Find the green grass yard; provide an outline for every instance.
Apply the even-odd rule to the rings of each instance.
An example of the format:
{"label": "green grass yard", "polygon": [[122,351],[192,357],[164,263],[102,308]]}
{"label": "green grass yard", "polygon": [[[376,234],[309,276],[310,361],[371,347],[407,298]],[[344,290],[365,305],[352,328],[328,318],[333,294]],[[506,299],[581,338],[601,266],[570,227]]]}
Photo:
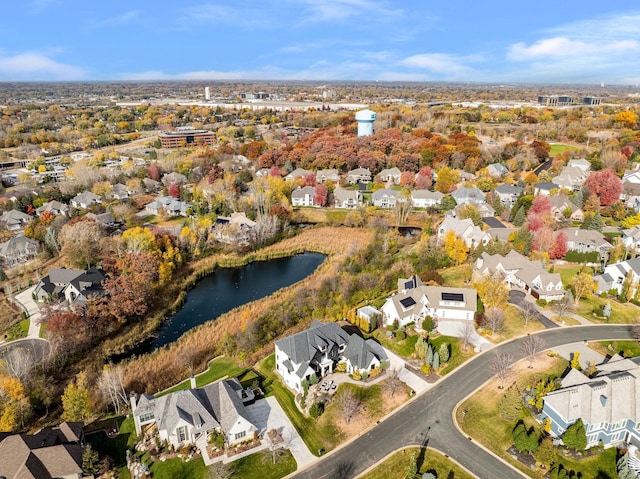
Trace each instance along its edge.
{"label": "green grass yard", "polygon": [[[241,368],[233,359],[223,356],[210,361],[209,365],[207,370],[196,376],[196,387],[202,387],[225,377],[236,377],[246,372],[246,368]],[[188,379],[175,386],[156,395],[156,396],[160,396],[181,390],[187,390],[190,386],[190,380]]]}
{"label": "green grass yard", "polygon": [[576,152],[581,150],[580,149],[582,148],[574,146],[565,144],[556,143],[552,143],[554,144],[550,144],[550,149],[549,156],[553,157],[566,151],[572,151]]}
{"label": "green grass yard", "polygon": [[427,472],[435,473],[437,478],[471,479],[474,477],[461,467],[440,453],[430,449],[423,450],[423,458],[421,462],[420,449],[413,447],[395,453],[379,464],[372,470],[363,476],[362,479],[405,479],[406,477],[410,459],[413,454],[418,454],[418,470],[421,475]]}

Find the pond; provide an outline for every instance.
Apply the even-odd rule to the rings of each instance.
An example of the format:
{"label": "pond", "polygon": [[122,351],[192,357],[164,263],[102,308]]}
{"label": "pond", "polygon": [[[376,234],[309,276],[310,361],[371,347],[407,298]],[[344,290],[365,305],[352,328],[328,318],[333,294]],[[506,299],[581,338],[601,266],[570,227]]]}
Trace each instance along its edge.
{"label": "pond", "polygon": [[281,288],[289,286],[309,276],[327,257],[319,253],[305,253],[289,257],[254,262],[239,268],[218,268],[215,272],[201,280],[187,295],[186,301],[180,310],[163,324],[155,338],[144,346],[143,351],[135,351],[139,354],[153,351],[173,342],[190,329],[216,318],[234,308],[270,295]]}

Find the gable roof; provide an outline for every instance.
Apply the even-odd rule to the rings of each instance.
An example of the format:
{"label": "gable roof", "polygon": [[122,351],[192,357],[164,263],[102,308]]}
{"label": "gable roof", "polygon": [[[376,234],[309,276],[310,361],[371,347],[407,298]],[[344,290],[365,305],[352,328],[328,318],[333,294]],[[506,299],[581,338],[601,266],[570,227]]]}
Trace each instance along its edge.
{"label": "gable roof", "polygon": [[524,188],[514,185],[507,184],[503,184],[496,187],[494,190],[496,193],[501,194],[518,195],[523,192]]}

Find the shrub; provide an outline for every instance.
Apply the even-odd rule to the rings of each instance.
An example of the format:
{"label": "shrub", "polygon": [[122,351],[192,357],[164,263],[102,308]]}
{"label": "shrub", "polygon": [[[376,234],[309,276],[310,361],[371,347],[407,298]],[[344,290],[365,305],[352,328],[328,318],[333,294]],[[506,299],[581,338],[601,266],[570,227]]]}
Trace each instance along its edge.
{"label": "shrub", "polygon": [[578,451],[585,449],[587,444],[587,436],[582,419],[578,419],[576,422],[569,426],[562,436],[563,443],[568,447],[574,449]]}
{"label": "shrub", "polygon": [[400,341],[406,339],[407,336],[405,331],[402,329],[398,329],[400,330],[397,330],[395,335],[396,339],[396,340]]}
{"label": "shrub", "polygon": [[362,376],[359,370],[357,368],[356,371],[355,369],[351,375],[351,377],[355,380],[362,380]]}
{"label": "shrub", "polygon": [[537,305],[541,307],[543,307],[547,306],[548,303],[547,302],[545,299],[538,299],[536,302]]}
{"label": "shrub", "polygon": [[313,372],[310,376],[309,381],[309,385],[314,385],[318,384],[319,380],[316,374],[314,373]]}
{"label": "shrub", "polygon": [[430,375],[431,373],[431,367],[429,364],[425,364],[420,367],[421,371],[426,375]]}
{"label": "shrub", "polygon": [[538,438],[534,429],[532,428],[527,429],[525,424],[520,420],[516,425],[512,432],[512,436],[514,443],[514,445],[519,452],[524,453],[535,453],[538,447]]}
{"label": "shrub", "polygon": [[320,417],[324,411],[324,405],[321,403],[315,402],[317,403],[312,404],[309,410],[309,414],[312,418],[316,419]]}
{"label": "shrub", "polygon": [[369,374],[369,377],[373,379],[374,378],[378,377],[381,373],[382,371],[383,370],[379,367],[372,369]]}
{"label": "shrub", "polygon": [[361,378],[364,382],[369,376],[369,371],[365,370],[364,370],[360,372],[361,376]]}
{"label": "shrub", "polygon": [[335,372],[342,373],[346,372],[347,366],[348,365],[344,362],[339,362],[336,366],[334,370]]}
{"label": "shrub", "polygon": [[434,323],[433,319],[429,316],[427,316],[422,322],[421,326],[424,331],[432,331],[434,327]]}
{"label": "shrub", "polygon": [[520,414],[523,408],[523,399],[516,385],[511,385],[506,391],[499,403],[499,413],[501,417],[508,421],[515,420]]}
{"label": "shrub", "polygon": [[442,363],[446,363],[450,358],[450,354],[449,345],[448,343],[442,343],[439,348],[438,351],[439,357],[440,355],[440,360]]}

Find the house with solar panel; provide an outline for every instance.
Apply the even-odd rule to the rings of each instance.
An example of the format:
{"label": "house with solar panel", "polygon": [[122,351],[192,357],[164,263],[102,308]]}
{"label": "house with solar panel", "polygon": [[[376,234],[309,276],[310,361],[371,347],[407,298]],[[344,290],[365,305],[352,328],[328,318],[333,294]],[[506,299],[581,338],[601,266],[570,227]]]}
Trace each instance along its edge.
{"label": "house with solar panel", "polygon": [[[428,316],[434,319],[438,324],[445,323],[457,323],[460,327],[468,323],[473,324],[477,307],[477,293],[475,289],[469,288],[454,288],[438,286],[430,286],[424,285],[418,276],[414,274],[411,278],[398,280],[398,292],[389,297],[381,308],[383,324],[389,326],[396,324],[401,327],[413,323],[419,324]],[[461,328],[447,328],[448,330]]]}
{"label": "house with solar panel", "polygon": [[312,375],[321,378],[333,372],[339,363],[345,363],[347,373],[369,371],[380,367],[382,361],[387,361],[388,357],[381,345],[371,339],[365,340],[356,334],[349,334],[336,323],[323,323],[315,319],[308,330],[281,339],[275,342],[275,354],[276,370],[288,387],[297,392],[303,392],[302,380],[309,381]]}
{"label": "house with solar panel", "polygon": [[587,438],[587,448],[597,445],[601,442],[606,447],[623,443],[640,446],[640,372],[640,367],[635,360],[627,359],[615,354],[605,362],[596,366],[597,372],[592,378],[575,369],[571,369],[562,380],[560,388],[545,395],[541,418],[541,422],[550,421],[552,436],[560,437],[570,425],[582,418]]}

